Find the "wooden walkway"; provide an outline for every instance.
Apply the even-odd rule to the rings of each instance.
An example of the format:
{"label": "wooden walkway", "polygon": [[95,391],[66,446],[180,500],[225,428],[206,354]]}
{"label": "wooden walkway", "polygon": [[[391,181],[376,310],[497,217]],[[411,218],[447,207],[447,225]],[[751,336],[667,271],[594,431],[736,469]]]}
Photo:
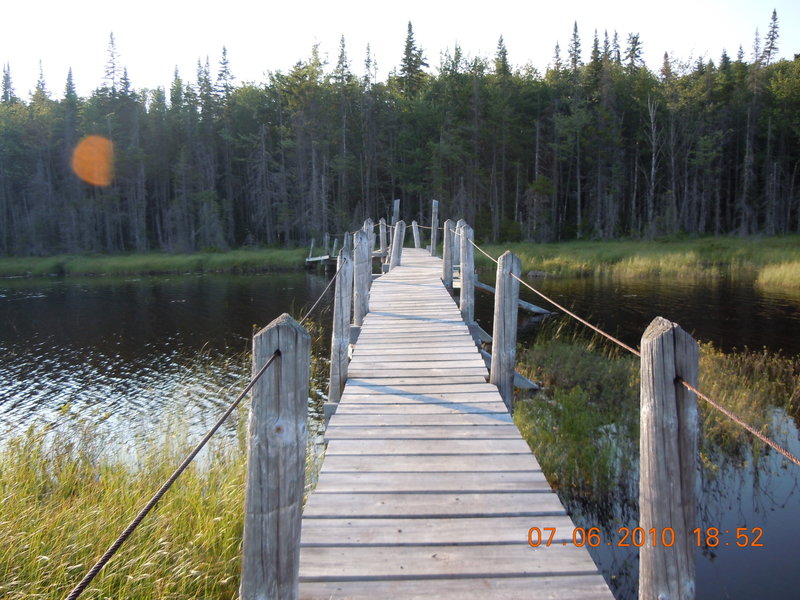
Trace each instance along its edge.
{"label": "wooden walkway", "polygon": [[[303,513],[300,572],[301,599],[513,598],[613,598],[587,551],[571,544],[573,524],[512,421],[496,388],[486,382],[487,370],[452,298],[441,283],[441,260],[430,257],[426,251],[404,248],[401,266],[374,281],[370,295],[370,308],[356,345],[342,399],[326,431],[328,446],[316,490],[310,495]],[[557,527],[558,535],[551,547],[531,548],[526,541],[529,527]]]}

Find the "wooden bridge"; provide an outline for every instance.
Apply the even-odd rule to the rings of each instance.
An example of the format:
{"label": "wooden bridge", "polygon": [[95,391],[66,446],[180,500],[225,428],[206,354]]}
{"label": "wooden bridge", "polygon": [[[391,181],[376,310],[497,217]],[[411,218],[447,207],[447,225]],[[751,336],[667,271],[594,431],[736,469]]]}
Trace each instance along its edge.
{"label": "wooden bridge", "polygon": [[[487,383],[487,368],[456,305],[441,281],[442,261],[424,250],[405,248],[401,265],[373,281],[368,308],[348,369],[348,376],[340,402],[326,430],[327,450],[316,489],[309,497],[303,512],[300,558],[300,597],[311,599],[346,598],[613,598],[586,549],[572,544],[573,524],[513,422],[496,386]],[[557,537],[550,546],[530,547],[527,534],[530,527],[557,527]]]}

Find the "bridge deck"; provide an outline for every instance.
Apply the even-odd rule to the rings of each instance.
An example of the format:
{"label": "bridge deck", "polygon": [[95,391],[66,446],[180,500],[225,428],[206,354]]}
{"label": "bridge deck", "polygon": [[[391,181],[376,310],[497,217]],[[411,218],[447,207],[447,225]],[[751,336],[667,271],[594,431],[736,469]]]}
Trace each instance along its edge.
{"label": "bridge deck", "polygon": [[[487,371],[456,306],[440,281],[441,261],[420,250],[403,249],[403,265],[374,281],[370,294],[370,308],[356,345],[341,402],[326,431],[328,446],[316,490],[310,495],[304,511],[301,548],[300,597],[309,599],[350,598],[613,598],[587,551],[571,544],[572,523],[511,419],[495,386],[486,383]],[[526,540],[529,527],[557,527],[557,538],[550,547],[531,548]]]}

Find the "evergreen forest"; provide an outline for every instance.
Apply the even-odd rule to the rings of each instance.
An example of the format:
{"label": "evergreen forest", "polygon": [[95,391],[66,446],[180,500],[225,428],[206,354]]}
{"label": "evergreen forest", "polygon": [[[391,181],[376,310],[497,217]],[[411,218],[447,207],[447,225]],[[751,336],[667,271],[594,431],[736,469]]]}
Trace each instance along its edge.
{"label": "evergreen forest", "polygon": [[[112,33],[103,83],[87,97],[79,97],[70,71],[62,93],[53,93],[42,77],[27,100],[16,96],[12,65],[4,64],[0,105],[0,255],[44,255],[61,253],[219,250],[252,245],[301,245],[325,232],[339,233],[370,217],[387,216],[393,199],[401,198],[402,218],[428,223],[431,198],[440,200],[440,214],[476,224],[476,238],[489,241],[642,238],[683,235],[778,234],[800,231],[800,55],[778,61],[778,19],[774,11],[763,40],[757,36],[749,50],[688,63],[666,54],[657,73],[643,64],[644,41],[637,34],[595,33],[586,43],[575,26],[565,51],[557,45],[546,72],[513,64],[501,37],[493,57],[470,57],[456,45],[432,65],[408,24],[405,48],[398,48],[399,66],[380,82],[368,51],[365,65],[351,66],[343,37],[334,63],[322,60],[318,46],[286,72],[272,72],[263,83],[238,83],[224,48],[216,65],[201,60],[191,81],[176,71],[169,88],[136,89],[118,58]],[[71,154],[79,140],[90,134],[110,138],[114,148],[113,181],[104,187],[84,183],[71,170]]]}

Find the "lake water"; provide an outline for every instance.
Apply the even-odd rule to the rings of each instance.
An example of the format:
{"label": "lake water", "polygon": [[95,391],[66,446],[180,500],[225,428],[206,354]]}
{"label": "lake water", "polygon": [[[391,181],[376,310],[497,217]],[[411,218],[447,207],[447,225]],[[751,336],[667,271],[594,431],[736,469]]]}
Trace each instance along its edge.
{"label": "lake water", "polygon": [[[29,425],[61,424],[76,416],[98,424],[98,435],[132,436],[152,429],[170,411],[181,410],[190,415],[190,435],[204,431],[242,387],[250,372],[247,356],[251,333],[285,311],[301,316],[327,285],[326,277],[305,273],[245,275],[184,275],[126,278],[0,279],[0,436]],[[574,280],[543,279],[531,281],[545,293],[635,346],[651,318],[659,315],[671,319],[703,341],[711,341],[723,349],[765,347],[795,355],[800,353],[800,312],[793,298],[760,294],[753,286],[720,279],[689,282],[662,280],[617,281],[593,278]],[[800,527],[800,470],[771,453],[746,460],[743,468],[718,456],[714,474],[704,471],[699,526],[731,531],[739,527],[763,528],[762,548],[737,548],[729,534],[716,549],[697,548],[697,598],[800,598],[800,570],[795,568]],[[565,498],[578,526],[601,526],[605,539],[612,539],[620,526],[636,526],[635,490],[627,480],[611,506],[581,498]],[[604,547],[592,551],[619,599],[636,598],[637,552]],[[800,455],[797,427],[780,409],[773,416],[779,440]],[[487,330],[491,328],[492,296],[477,292],[477,317]],[[312,436],[316,430],[325,382],[319,381],[311,387]],[[547,304],[525,289],[522,297],[543,307]],[[315,344],[322,355],[328,346],[324,332]],[[530,341],[534,327],[527,325],[520,338]],[[327,324],[329,312],[320,318]]]}

